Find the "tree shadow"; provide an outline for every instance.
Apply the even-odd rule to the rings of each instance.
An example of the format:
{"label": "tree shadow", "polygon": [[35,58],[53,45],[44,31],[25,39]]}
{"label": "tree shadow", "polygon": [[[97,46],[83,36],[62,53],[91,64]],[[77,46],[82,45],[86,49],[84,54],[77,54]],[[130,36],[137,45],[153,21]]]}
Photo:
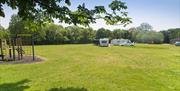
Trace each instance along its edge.
{"label": "tree shadow", "polygon": [[72,87],[64,88],[60,87],[62,88],[53,88],[48,91],[89,91],[87,89],[83,88],[76,88]]}
{"label": "tree shadow", "polygon": [[28,80],[26,79],[18,82],[12,83],[10,83],[0,84],[0,91],[23,91],[28,88],[30,87],[25,84],[31,81]]}

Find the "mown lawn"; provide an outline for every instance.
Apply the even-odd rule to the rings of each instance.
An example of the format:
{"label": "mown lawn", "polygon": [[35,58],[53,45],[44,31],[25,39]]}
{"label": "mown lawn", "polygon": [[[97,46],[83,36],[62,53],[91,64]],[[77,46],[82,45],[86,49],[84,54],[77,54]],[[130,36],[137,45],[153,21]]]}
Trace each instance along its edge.
{"label": "mown lawn", "polygon": [[108,48],[104,47],[100,47],[88,44],[86,45],[56,45],[40,46],[36,46],[36,50],[37,54],[47,59],[46,61],[38,63],[24,64],[6,64],[0,65],[0,91],[180,91],[180,47],[176,47],[172,45],[151,45],[139,44],[134,47],[129,47],[113,46]]}

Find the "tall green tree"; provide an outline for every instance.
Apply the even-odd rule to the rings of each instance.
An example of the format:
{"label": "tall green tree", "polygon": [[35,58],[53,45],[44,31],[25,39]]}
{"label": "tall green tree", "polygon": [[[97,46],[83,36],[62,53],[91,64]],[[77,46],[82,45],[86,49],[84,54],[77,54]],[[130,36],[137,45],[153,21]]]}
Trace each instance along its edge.
{"label": "tall green tree", "polygon": [[25,29],[24,23],[21,18],[17,15],[13,15],[12,14],[11,19],[9,23],[9,28],[8,28],[11,34],[19,34],[23,32],[26,32]]}
{"label": "tall green tree", "polygon": [[47,44],[58,44],[62,43],[63,39],[63,34],[60,32],[64,30],[64,28],[62,26],[50,23],[51,24],[46,24],[42,29],[44,32],[45,30],[45,37],[43,42]]}
{"label": "tall green tree", "polygon": [[76,26],[70,26],[65,28],[67,31],[67,35],[66,35],[69,40],[70,43],[79,43],[79,42],[82,38],[83,37],[82,34],[83,28]]}
{"label": "tall green tree", "polygon": [[37,38],[34,38],[37,40],[35,41],[40,41],[44,39],[45,35],[45,31],[42,31],[41,27],[42,28],[40,25],[38,25],[32,21],[30,20],[24,20],[20,17],[17,15],[12,15],[11,18],[8,29],[12,37],[13,36],[14,36],[18,34],[30,34],[35,35],[33,36]]}
{"label": "tall green tree", "polygon": [[84,28],[81,34],[82,34],[82,36],[80,40],[81,43],[92,43],[95,38],[96,33],[95,30],[94,30],[91,28]]}
{"label": "tall green tree", "polygon": [[168,31],[159,31],[164,35],[164,39],[163,43],[170,43],[170,37],[169,39],[170,32]]}
{"label": "tall green tree", "polygon": [[0,25],[0,39],[4,38],[8,38],[9,34],[9,33],[4,27]]}
{"label": "tall green tree", "polygon": [[97,30],[96,35],[96,39],[105,38],[111,38],[112,36],[112,32],[110,30],[102,28],[101,28]]}
{"label": "tall green tree", "polygon": [[164,36],[163,35],[161,32],[149,31],[145,31],[147,32],[141,32],[137,34],[136,38],[137,42],[143,43],[147,43],[154,44],[163,43]]}
{"label": "tall green tree", "polygon": [[132,41],[136,41],[137,39],[136,38],[137,34],[140,34],[138,33],[143,32],[134,27],[133,27],[128,30],[131,36],[130,39]]}
{"label": "tall green tree", "polygon": [[10,31],[10,33],[15,34],[29,33],[33,34],[34,33],[40,28],[42,27],[38,25],[34,22],[30,20],[24,20],[20,17],[17,15],[13,15],[12,14],[11,19],[9,23],[9,28],[8,28]]}
{"label": "tall green tree", "polygon": [[180,38],[180,28],[173,28],[175,29],[170,29],[162,31],[160,32],[163,33],[164,37],[164,43],[168,43],[172,42],[173,39],[177,39]]}
{"label": "tall green tree", "polygon": [[153,29],[153,28],[150,24],[146,23],[142,23],[139,27],[137,27],[138,30],[147,31],[152,31]]}
{"label": "tall green tree", "polygon": [[119,39],[123,38],[124,39],[130,39],[131,37],[131,36],[130,32],[126,30],[116,29],[113,31],[113,38]]}
{"label": "tall green tree", "polygon": [[168,29],[170,39],[179,38],[180,38],[180,28],[177,28],[173,29]]}

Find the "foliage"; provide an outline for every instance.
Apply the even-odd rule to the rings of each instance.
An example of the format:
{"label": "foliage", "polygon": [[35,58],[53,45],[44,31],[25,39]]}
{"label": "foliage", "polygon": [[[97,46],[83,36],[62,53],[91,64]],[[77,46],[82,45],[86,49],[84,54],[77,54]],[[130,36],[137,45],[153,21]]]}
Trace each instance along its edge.
{"label": "foliage", "polygon": [[5,38],[7,38],[9,35],[8,31],[5,29],[3,29],[5,28],[0,25],[0,39]]}
{"label": "foliage", "polygon": [[11,18],[8,29],[10,33],[11,36],[14,36],[18,34],[30,34],[35,35],[37,41],[40,41],[44,39],[45,31],[42,31],[41,27],[42,29],[42,27],[43,26],[39,25],[36,23],[30,20],[24,20],[20,17],[17,15],[12,15]]}
{"label": "foliage", "polygon": [[84,28],[76,26],[71,26],[64,28],[68,31],[67,32],[65,36],[67,36],[68,40],[69,38],[69,43],[92,43],[92,42],[95,38],[95,31],[91,28]]}
{"label": "foliage", "polygon": [[67,35],[66,35],[69,40],[70,43],[78,43],[78,40],[79,42],[82,37],[81,32],[82,34],[82,29],[84,29],[76,26],[68,26],[70,27],[66,27],[67,33]]}
{"label": "foliage", "polygon": [[168,31],[159,31],[164,35],[164,39],[163,43],[170,43],[170,39],[169,36],[170,32]]}
{"label": "foliage", "polygon": [[45,36],[44,41],[41,42],[44,42],[46,44],[59,44],[57,43],[61,42],[62,38],[63,40],[63,35],[61,34],[61,30],[63,30],[63,28],[64,27],[53,24],[49,24],[45,25],[42,29],[42,31],[45,31]]}
{"label": "foliage", "polygon": [[157,32],[153,31],[153,28],[150,24],[146,23],[142,23],[140,26],[131,28],[128,30],[131,36],[130,35],[130,40],[133,41],[135,41],[141,43],[147,43],[156,44],[163,43],[164,41],[164,36],[162,32]]}
{"label": "foliage", "polygon": [[155,44],[159,43],[163,43],[163,38],[164,38],[163,34],[159,32],[149,31],[144,31],[146,32],[141,32],[137,34],[136,38],[137,42],[145,43],[149,43],[154,44],[155,42]]}
{"label": "foliage", "polygon": [[153,29],[153,28],[150,24],[146,23],[142,23],[139,27],[137,27],[138,30],[147,31],[152,31]]}
{"label": "foliage", "polygon": [[169,29],[168,31],[170,32],[169,37],[170,39],[179,38],[180,38],[180,28],[176,28],[174,29]]}
{"label": "foliage", "polygon": [[[107,29],[101,28],[96,31],[89,27],[69,26],[65,28],[59,25],[58,25],[51,23],[45,22],[47,23],[43,25],[39,25],[32,21],[28,20],[24,20],[18,16],[17,15],[13,15],[11,19],[9,30],[11,35],[28,33],[36,36],[36,44],[59,44],[78,43],[91,43],[96,39],[104,38],[115,39],[121,39],[121,38],[125,39],[129,39],[132,41],[143,43],[158,43],[169,42],[170,39],[175,38],[179,36],[178,29],[172,29],[167,31],[161,32],[156,32],[149,29],[151,28],[143,29],[139,28],[141,27],[131,28],[128,30],[116,29],[112,31],[111,31]],[[145,24],[141,24],[140,26],[147,25]],[[142,28],[146,28],[147,27],[142,27]]]}
{"label": "foliage", "polygon": [[132,41],[136,41],[137,39],[136,38],[137,34],[138,34],[142,31],[137,29],[138,28],[133,27],[128,30],[131,36],[130,39]]}
{"label": "foliage", "polygon": [[96,39],[105,38],[111,38],[112,36],[112,32],[110,30],[102,28],[101,28],[97,30],[96,35]]}
{"label": "foliage", "polygon": [[113,31],[113,38],[116,39],[122,39],[120,38],[125,39],[130,39],[131,35],[129,31],[126,30],[116,29]]}
{"label": "foliage", "polygon": [[180,38],[180,28],[176,28],[174,29],[170,29],[162,31],[161,32],[163,33],[164,37],[164,43],[170,43],[170,40],[172,40],[176,38]]}
{"label": "foliage", "polygon": [[80,43],[92,43],[95,38],[96,34],[96,30],[95,32],[92,28],[84,28],[84,30],[80,32],[83,32],[81,34],[82,36],[80,40]]}
{"label": "foliage", "polygon": [[103,7],[105,6],[95,6],[94,9],[90,9],[86,8],[84,2],[82,5],[78,5],[77,9],[76,11],[72,11],[68,8],[71,4],[70,0],[1,0],[0,3],[0,16],[6,17],[5,16],[2,6],[2,5],[6,4],[7,5],[13,9],[18,9],[18,15],[24,19],[35,21],[38,23],[43,23],[46,21],[53,21],[53,18],[55,18],[59,20],[60,22],[64,22],[70,24],[76,24],[74,25],[80,24],[86,26],[87,26],[91,23],[95,23],[95,20],[98,19],[103,19],[105,20],[107,24],[115,24],[120,23],[124,25],[131,23],[130,19],[127,15],[126,9],[127,9],[126,3],[118,0],[111,1],[113,2],[109,4],[109,9],[113,11],[111,12],[107,12],[107,10]]}

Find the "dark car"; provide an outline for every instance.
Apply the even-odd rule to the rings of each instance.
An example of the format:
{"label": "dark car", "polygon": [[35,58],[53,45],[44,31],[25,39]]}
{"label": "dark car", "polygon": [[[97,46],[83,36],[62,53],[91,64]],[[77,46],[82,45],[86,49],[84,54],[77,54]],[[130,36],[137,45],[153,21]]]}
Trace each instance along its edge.
{"label": "dark car", "polygon": [[180,42],[175,42],[175,46],[180,46]]}

